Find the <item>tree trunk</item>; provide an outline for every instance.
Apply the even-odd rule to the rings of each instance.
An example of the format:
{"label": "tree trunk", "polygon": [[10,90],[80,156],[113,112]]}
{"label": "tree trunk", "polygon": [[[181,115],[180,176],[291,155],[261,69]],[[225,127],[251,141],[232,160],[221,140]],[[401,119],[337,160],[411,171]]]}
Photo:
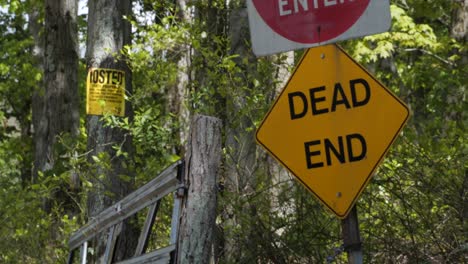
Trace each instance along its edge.
{"label": "tree trunk", "polygon": [[35,129],[35,163],[34,178],[37,179],[37,175],[39,171],[47,171],[54,167],[56,156],[54,158],[53,147],[57,140],[57,136],[63,133],[68,133],[73,136],[79,135],[79,110],[78,106],[79,102],[77,80],[78,63],[77,44],[77,26],[76,22],[77,10],[77,0],[47,0],[45,6],[45,36],[44,59],[44,82],[45,90],[37,92],[35,107],[33,110],[33,117]]}
{"label": "tree trunk", "polygon": [[[255,188],[255,183],[256,179],[254,173],[256,164],[256,149],[254,131],[247,132],[248,127],[252,127],[253,123],[247,115],[238,115],[246,105],[246,99],[249,95],[247,89],[243,89],[248,83],[239,83],[239,86],[233,87],[227,91],[224,126],[226,135],[225,144],[226,151],[225,160],[226,175],[225,176],[225,183],[226,191],[232,195],[245,196],[246,192],[252,194]],[[245,234],[245,238],[234,233],[230,233],[225,231],[240,225],[240,218],[242,214],[250,215],[250,209],[248,204],[244,204],[243,208],[234,208],[234,202],[227,205],[226,211],[227,216],[223,224],[225,239],[224,257],[227,262],[234,263],[239,262],[246,253],[243,249],[249,248],[249,254],[256,251],[257,246],[253,244],[254,240],[246,238],[254,227],[249,227]],[[230,53],[240,55],[236,60],[238,67],[244,68],[241,62],[245,59],[250,61],[249,65],[255,65],[253,54],[249,53],[249,48],[246,42],[249,38],[248,33],[247,9],[242,6],[233,6],[229,18],[231,44]],[[242,69],[243,72],[255,71],[255,69]]]}
{"label": "tree trunk", "polygon": [[[457,0],[459,6],[453,10],[452,23],[451,34],[453,38],[454,38],[465,46],[468,41],[468,0]],[[464,223],[468,222],[468,195],[466,195],[468,192],[468,169],[465,169],[464,176],[461,187],[460,194],[461,200],[460,202],[461,208],[459,209],[461,221]],[[457,52],[461,56],[460,65],[459,67],[462,69],[466,69],[468,62],[468,52],[465,48],[463,51],[458,50]],[[459,94],[454,94],[450,96],[446,96],[451,100],[449,103],[463,104],[464,96]],[[456,120],[461,123],[462,123],[464,119],[464,115],[456,112],[452,112],[449,118],[452,120]],[[466,83],[465,86],[462,90],[466,90]]]}
{"label": "tree trunk", "polygon": [[[43,24],[39,22],[42,5],[36,5],[29,10],[28,17],[28,30],[34,41],[32,52],[35,67],[43,71],[44,45],[44,39],[41,35],[41,29],[43,26]],[[45,93],[44,87],[42,82],[38,82],[33,92],[31,100],[32,112],[32,125],[36,131],[41,119],[45,117],[41,114],[38,114],[43,107],[43,96]],[[23,174],[22,178],[24,186],[32,180],[33,181],[37,180],[37,169],[32,168],[28,175]],[[37,154],[34,151],[34,164],[36,159]],[[33,136],[37,139],[37,132]],[[30,168],[30,165],[26,166]],[[36,139],[35,142],[38,142]]]}
{"label": "tree trunk", "polygon": [[[267,156],[266,161],[268,169],[268,174],[271,179],[271,183],[272,187],[271,189],[272,195],[271,203],[272,207],[272,212],[276,212],[280,206],[278,199],[280,193],[281,185],[291,179],[291,177],[288,170],[278,163],[272,156],[265,153]],[[275,74],[272,75],[272,80],[276,80],[280,81],[276,84],[274,95],[274,96],[270,98],[268,104],[272,105],[273,103],[285,87],[289,79],[291,74],[290,70],[294,65],[294,52],[291,51],[277,56],[273,57],[274,61],[272,61],[272,65],[277,65]],[[272,85],[275,85],[273,82]]]}
{"label": "tree trunk", "polygon": [[[33,97],[33,121],[35,132],[34,140],[35,144],[34,158],[33,181],[37,180],[39,172],[46,172],[54,168],[57,158],[54,148],[59,136],[67,134],[75,138],[79,133],[79,99],[77,77],[78,69],[77,36],[77,0],[46,0],[45,5],[45,36],[43,69],[44,67],[44,88],[35,91]],[[37,56],[41,55],[41,45],[35,22],[30,25],[36,40],[36,46],[33,54]],[[46,211],[50,211],[50,201],[56,199],[67,199],[67,195],[61,196],[56,192],[50,200],[46,201],[45,206]],[[34,19],[37,13],[33,12],[30,18]]]}
{"label": "tree trunk", "polygon": [[[253,55],[249,42],[250,37],[248,27],[247,10],[242,0],[241,2],[231,2],[229,17],[230,53],[240,55],[235,59],[236,65],[242,69],[237,79],[244,81],[228,90],[226,98],[226,119],[225,123],[226,143],[226,178],[225,183],[227,192],[244,198],[240,209],[230,206],[226,208],[226,219],[224,223],[225,230],[232,229],[244,223],[253,223],[246,226],[243,237],[226,233],[225,250],[225,260],[233,263],[248,260],[260,259],[262,249],[269,252],[265,254],[276,263],[283,263],[284,259],[275,248],[275,243],[272,239],[273,233],[270,229],[270,223],[262,222],[258,217],[258,211],[262,205],[248,202],[248,197],[254,197],[260,183],[272,186],[289,179],[289,173],[263,151],[260,152],[255,141],[255,123],[257,114],[253,110],[246,112],[251,103],[247,100],[258,92],[259,87],[254,88],[252,80],[261,77],[261,67],[256,68],[261,62]],[[266,100],[265,104],[269,104],[282,89],[289,76],[289,68],[293,62],[293,52],[287,54],[264,58],[272,62],[271,75],[265,78],[266,82],[263,87]],[[270,200],[273,212],[280,205],[276,198],[280,187],[272,187]],[[237,214],[242,214],[243,221],[241,220]],[[283,80],[277,84],[275,80]]]}
{"label": "tree trunk", "polygon": [[221,122],[219,119],[212,117],[197,115],[192,120],[190,137],[187,147],[185,177],[185,181],[188,187],[188,190],[182,215],[182,219],[178,243],[178,263],[184,264],[191,263],[209,263],[212,256],[212,251],[215,229],[217,198],[218,174],[220,169],[222,152],[221,143]]}
{"label": "tree trunk", "polygon": [[[168,100],[167,106],[169,114],[170,113],[177,117],[178,128],[175,137],[178,143],[175,149],[174,154],[183,156],[185,153],[185,145],[188,140],[188,129],[190,121],[190,113],[188,107],[189,102],[187,101],[191,79],[191,61],[192,49],[189,44],[184,44],[179,46],[175,52],[171,52],[171,57],[176,58],[178,67],[177,80],[174,85],[169,86],[167,94]],[[179,19],[188,24],[193,24],[193,18],[187,5],[187,0],[176,0],[179,10],[178,15]]]}
{"label": "tree trunk", "polygon": [[451,33],[454,38],[461,42],[465,42],[468,41],[468,0],[458,0],[459,7],[454,9],[453,13],[452,28]]}
{"label": "tree trunk", "polygon": [[[94,162],[93,156],[103,158],[104,162],[108,162],[107,167],[96,163],[94,169],[89,177],[93,184],[93,189],[88,195],[88,216],[92,217],[127,195],[132,189],[134,176],[131,170],[133,164],[132,159],[133,155],[132,138],[129,132],[117,127],[106,126],[102,120],[102,116],[88,115],[87,122],[89,161]],[[131,72],[124,59],[119,56],[123,47],[131,43],[131,27],[129,22],[125,20],[124,16],[131,17],[131,0],[95,0],[89,2],[88,35],[86,56],[88,69],[93,68],[103,68],[120,70],[125,72],[125,94],[132,94],[132,79]],[[123,227],[119,237],[114,260],[121,260],[133,255],[138,236],[134,227],[126,223]],[[95,240],[95,260],[100,262],[103,256],[107,234],[103,234]],[[133,118],[133,112],[130,103],[126,100],[125,111],[125,117],[129,118],[130,123]],[[117,149],[127,154],[129,155],[117,155]],[[130,182],[123,179],[130,177]]]}

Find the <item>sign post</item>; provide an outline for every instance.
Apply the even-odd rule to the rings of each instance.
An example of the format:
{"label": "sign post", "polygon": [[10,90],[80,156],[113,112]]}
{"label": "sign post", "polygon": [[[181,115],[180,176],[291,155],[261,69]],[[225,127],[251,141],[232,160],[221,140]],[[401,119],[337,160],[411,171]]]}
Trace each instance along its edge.
{"label": "sign post", "polygon": [[261,145],[281,163],[328,208],[340,218],[345,218],[371,178],[380,163],[408,119],[409,111],[406,105],[336,45],[328,45],[310,49],[305,53],[285,87],[266,116],[256,133],[257,142]]}
{"label": "sign post", "polygon": [[356,205],[354,205],[351,211],[347,217],[343,219],[341,224],[342,228],[342,234],[343,238],[344,248],[348,255],[348,264],[359,264],[363,263],[363,258],[361,242],[359,230],[359,225],[358,221]]}
{"label": "sign post", "polygon": [[247,5],[253,50],[256,55],[260,56],[297,49],[318,46],[348,39],[384,32],[389,29],[391,22],[389,0],[273,0],[269,1],[259,0],[248,0]]}

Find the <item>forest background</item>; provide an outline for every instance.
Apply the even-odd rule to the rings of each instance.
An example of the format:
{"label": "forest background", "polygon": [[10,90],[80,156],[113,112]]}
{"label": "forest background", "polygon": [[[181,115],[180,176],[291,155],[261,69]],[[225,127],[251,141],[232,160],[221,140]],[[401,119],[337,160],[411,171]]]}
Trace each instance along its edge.
{"label": "forest background", "polygon": [[[214,257],[216,263],[345,263],[339,220],[323,207],[274,160],[255,144],[254,133],[266,112],[288,78],[302,51],[291,52],[258,58],[252,54],[245,2],[238,0],[167,0],[161,1],[133,0],[131,13],[113,19],[123,19],[131,24],[132,41],[117,51],[108,51],[116,60],[125,62],[131,71],[133,90],[126,94],[128,104],[132,106],[132,114],[122,118],[108,115],[99,118],[102,125],[122,132],[124,136],[111,144],[110,151],[97,152],[89,148],[89,123],[85,111],[85,82],[88,62],[85,53],[90,41],[87,29],[90,23],[87,9],[72,0],[55,1],[71,8],[68,14],[75,37],[71,38],[72,50],[56,48],[67,43],[50,37],[50,1],[32,0],[0,0],[0,248],[0,263],[65,263],[68,252],[67,242],[70,235],[87,221],[92,207],[90,194],[101,193],[114,202],[120,197],[105,182],[110,173],[127,187],[122,195],[153,179],[162,169],[184,156],[190,117],[198,113],[222,119],[223,164],[220,176]],[[410,106],[412,117],[357,203],[365,263],[468,263],[468,150],[466,89],[468,73],[468,0],[391,0],[392,25],[389,32],[340,43],[350,54]],[[76,77],[69,80],[67,93],[58,95],[49,93],[50,75],[56,67],[49,62],[55,58],[63,58],[65,65],[76,65]],[[163,214],[170,211],[169,199],[157,219],[162,223],[158,228],[154,246],[163,246],[168,233],[170,219]],[[115,160],[122,161],[124,174],[111,169]],[[58,98],[64,98],[67,108],[46,108],[59,102]],[[67,115],[73,117],[70,128],[60,129]],[[41,122],[48,123],[48,130],[41,129]]]}

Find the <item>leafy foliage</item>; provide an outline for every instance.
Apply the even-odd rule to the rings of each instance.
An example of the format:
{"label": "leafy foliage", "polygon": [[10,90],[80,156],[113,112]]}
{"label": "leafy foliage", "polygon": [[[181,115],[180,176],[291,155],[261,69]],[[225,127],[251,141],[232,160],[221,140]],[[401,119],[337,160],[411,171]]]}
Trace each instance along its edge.
{"label": "leafy foliage", "polygon": [[[224,121],[224,163],[220,185],[218,225],[219,236],[216,241],[216,256],[220,263],[345,263],[339,221],[322,207],[303,187],[289,176],[277,181],[273,161],[254,145],[253,134],[277,93],[279,69],[287,67],[286,54],[255,59],[249,49],[248,35],[243,27],[239,43],[230,32],[234,32],[233,16],[243,9],[242,1],[191,1],[185,11],[173,1],[136,1],[135,16],[127,18],[133,23],[133,44],[122,51],[129,61],[133,72],[134,92],[126,95],[135,110],[134,120],[109,116],[102,116],[108,126],[119,126],[132,135],[135,149],[134,158],[137,185],[142,185],[155,176],[164,167],[183,156],[183,131],[187,129],[180,112],[173,107],[176,87],[182,83],[184,87],[180,102],[191,113],[201,113],[217,116]],[[391,6],[392,26],[389,32],[343,43],[344,48],[406,102],[411,107],[411,119],[359,201],[358,206],[365,263],[468,263],[468,151],[466,87],[468,75],[467,43],[451,35],[454,10],[460,6],[455,0],[395,0]],[[67,237],[86,221],[86,194],[93,186],[93,179],[101,177],[95,167],[106,168],[112,158],[105,154],[93,156],[94,166],[87,161],[84,113],[82,109],[81,136],[75,139],[61,134],[56,149],[58,159],[56,167],[40,176],[37,183],[31,181],[33,130],[31,126],[31,93],[41,87],[42,73],[31,53],[34,42],[27,28],[29,8],[41,1],[1,1],[0,80],[0,224],[0,263],[63,263],[67,254]],[[170,221],[166,214],[162,214],[152,249],[164,245],[169,229]],[[42,211],[43,201],[60,193],[50,213]],[[63,199],[72,199],[81,212],[77,215],[71,214]],[[84,68],[82,64],[80,90],[84,101]],[[120,149],[121,142],[115,142],[116,155],[129,156]],[[169,197],[162,212],[169,212],[171,201]],[[80,26],[83,33],[87,16],[82,16]],[[71,181],[78,171],[80,175],[79,183]],[[228,247],[235,247],[236,254],[231,254]],[[50,232],[57,227],[60,232]]]}

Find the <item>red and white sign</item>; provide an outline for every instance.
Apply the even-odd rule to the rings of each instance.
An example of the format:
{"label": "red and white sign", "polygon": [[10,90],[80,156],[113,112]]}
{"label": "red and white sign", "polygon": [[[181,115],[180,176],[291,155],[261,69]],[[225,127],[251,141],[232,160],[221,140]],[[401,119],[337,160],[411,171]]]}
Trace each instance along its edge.
{"label": "red and white sign", "polygon": [[260,56],[297,49],[322,45],[348,39],[387,31],[390,26],[391,20],[389,6],[389,0],[248,0],[249,21],[254,54]]}

